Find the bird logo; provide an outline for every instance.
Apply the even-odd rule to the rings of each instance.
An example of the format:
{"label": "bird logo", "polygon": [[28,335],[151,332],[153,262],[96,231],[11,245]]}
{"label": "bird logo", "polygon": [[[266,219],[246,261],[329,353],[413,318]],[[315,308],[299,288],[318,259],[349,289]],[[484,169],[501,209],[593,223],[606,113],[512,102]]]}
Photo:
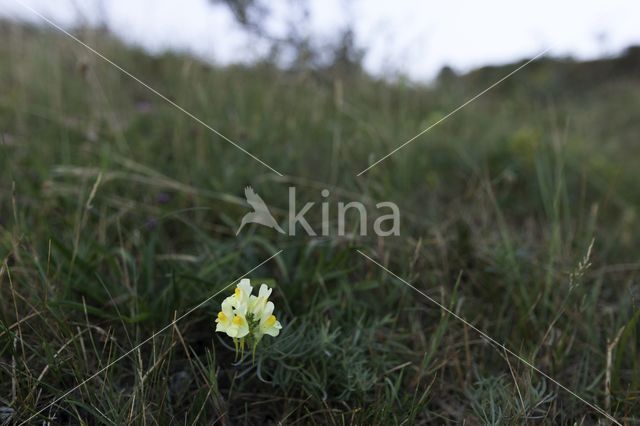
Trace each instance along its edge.
{"label": "bird logo", "polygon": [[253,209],[255,211],[245,214],[241,221],[241,224],[236,233],[237,236],[245,225],[251,223],[255,223],[275,229],[283,235],[285,232],[278,224],[270,212],[266,204],[258,194],[254,191],[252,187],[248,186],[244,190],[246,200]]}

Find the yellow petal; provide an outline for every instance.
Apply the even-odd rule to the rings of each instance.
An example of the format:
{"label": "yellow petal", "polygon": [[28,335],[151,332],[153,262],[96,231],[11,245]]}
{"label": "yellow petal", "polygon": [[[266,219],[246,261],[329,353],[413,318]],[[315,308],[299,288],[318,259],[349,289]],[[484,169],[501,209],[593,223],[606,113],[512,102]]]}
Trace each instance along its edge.
{"label": "yellow petal", "polygon": [[270,315],[265,322],[266,325],[270,327],[274,326],[276,322],[276,318],[275,315]]}

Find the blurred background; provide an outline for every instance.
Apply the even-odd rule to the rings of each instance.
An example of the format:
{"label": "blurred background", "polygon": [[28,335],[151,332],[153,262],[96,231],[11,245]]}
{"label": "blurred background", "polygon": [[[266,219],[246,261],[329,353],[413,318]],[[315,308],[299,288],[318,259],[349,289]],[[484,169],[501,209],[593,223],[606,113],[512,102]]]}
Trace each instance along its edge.
{"label": "blurred background", "polygon": [[[640,424],[640,25],[639,1],[446,1],[75,0],[0,0],[0,423],[103,424],[328,424],[332,425],[453,424],[601,424],[610,416],[624,424]],[[214,331],[214,321],[230,285],[249,270],[254,284],[269,282],[282,334],[263,338],[255,353],[237,357],[231,339]],[[330,205],[331,227],[327,236],[285,235],[251,224],[235,235],[241,219],[248,211],[244,187],[252,186],[286,229],[289,186],[295,186],[298,205],[317,203],[305,216],[315,230],[322,229],[321,202]],[[396,202],[401,212],[400,236],[377,237],[370,231],[381,201]],[[348,215],[346,235],[336,233],[337,203],[354,201],[367,205],[369,236],[361,236],[358,214]],[[432,301],[450,309],[513,350],[518,357],[492,345]],[[366,254],[424,293],[416,293],[358,252]],[[363,174],[357,174],[420,133],[414,141]],[[199,308],[149,341],[151,335],[195,306]],[[523,359],[564,385],[566,389],[532,370]],[[38,13],[70,33],[65,34],[42,20]],[[109,63],[76,41],[81,41],[113,62]]]}
{"label": "blurred background", "polygon": [[[361,60],[365,70],[373,75],[394,77],[403,76],[420,81],[431,81],[445,65],[460,73],[484,65],[506,63],[535,55],[545,49],[553,56],[589,59],[618,54],[627,47],[640,42],[640,32],[636,18],[640,13],[640,4],[623,0],[582,2],[577,0],[559,2],[550,0],[521,3],[504,0],[475,1],[461,0],[443,2],[408,0],[398,2],[353,0],[182,0],[178,5],[173,0],[68,0],[53,2],[38,0],[19,0],[66,28],[89,26],[106,29],[128,44],[141,46],[153,54],[169,50],[187,52],[212,63],[224,65],[270,59],[286,67],[304,60],[325,64],[341,49],[347,49],[353,60]],[[0,0],[0,16],[41,25],[41,20],[15,0]]]}

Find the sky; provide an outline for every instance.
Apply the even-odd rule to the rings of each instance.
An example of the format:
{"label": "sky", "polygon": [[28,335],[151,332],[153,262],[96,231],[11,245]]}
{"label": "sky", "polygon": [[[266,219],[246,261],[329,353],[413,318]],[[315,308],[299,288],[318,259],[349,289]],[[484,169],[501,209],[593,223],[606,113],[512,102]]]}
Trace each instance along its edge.
{"label": "sky", "polygon": [[[367,70],[376,75],[389,76],[403,75],[417,81],[429,81],[444,65],[462,73],[482,65],[507,63],[536,55],[549,48],[548,55],[586,59],[614,55],[631,45],[640,43],[640,0],[540,0],[525,2],[514,0],[398,0],[391,2],[383,0],[308,0],[310,14],[307,22],[303,27],[319,44],[333,42],[347,25],[353,28],[357,45],[365,49],[364,65]],[[225,6],[203,0],[0,0],[0,16],[46,25],[27,6],[32,8],[65,28],[72,28],[80,23],[103,24],[125,42],[143,47],[153,53],[169,50],[185,51],[214,63],[250,62],[266,54],[267,46],[244,33]],[[271,0],[272,13],[266,24],[276,34],[285,30],[288,23],[298,15],[291,14],[293,0]]]}

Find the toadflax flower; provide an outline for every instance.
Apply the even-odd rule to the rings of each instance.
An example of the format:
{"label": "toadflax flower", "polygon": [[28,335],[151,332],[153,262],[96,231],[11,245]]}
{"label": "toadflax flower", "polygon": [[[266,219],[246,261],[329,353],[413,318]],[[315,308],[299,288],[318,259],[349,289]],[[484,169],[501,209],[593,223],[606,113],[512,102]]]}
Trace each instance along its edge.
{"label": "toadflax flower", "polygon": [[216,318],[216,332],[222,332],[232,337],[237,351],[243,352],[247,339],[252,345],[254,354],[258,344],[264,335],[277,336],[282,328],[281,324],[273,313],[274,309],[274,303],[268,300],[273,290],[265,284],[261,285],[257,296],[251,294],[253,289],[249,279],[242,279],[237,285],[233,295],[229,296],[222,302],[221,309]]}

